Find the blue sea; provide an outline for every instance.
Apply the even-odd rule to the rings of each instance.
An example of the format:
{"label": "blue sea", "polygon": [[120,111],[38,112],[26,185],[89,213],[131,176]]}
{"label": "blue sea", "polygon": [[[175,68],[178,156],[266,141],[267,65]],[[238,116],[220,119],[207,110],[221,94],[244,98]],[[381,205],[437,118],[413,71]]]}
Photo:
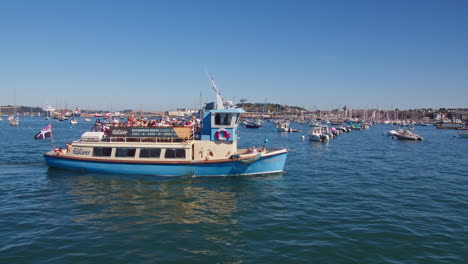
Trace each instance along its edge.
{"label": "blue sea", "polygon": [[433,127],[416,127],[415,132],[424,137],[422,142],[399,141],[385,135],[390,125],[376,125],[367,130],[346,133],[324,144],[301,139],[311,127],[293,123],[292,128],[302,128],[302,133],[277,133],[272,123],[265,122],[263,129],[240,128],[239,147],[262,146],[268,138],[267,148],[289,148],[285,174],[253,177],[175,178],[73,172],[47,168],[41,155],[51,148],[51,139],[34,141],[33,136],[50,122],[53,128],[55,144],[61,146],[79,137],[93,125],[80,119],[78,125],[35,117],[21,117],[19,127],[10,127],[6,119],[0,123],[0,263],[366,263],[468,263],[468,139],[456,137],[455,130],[438,130]]}

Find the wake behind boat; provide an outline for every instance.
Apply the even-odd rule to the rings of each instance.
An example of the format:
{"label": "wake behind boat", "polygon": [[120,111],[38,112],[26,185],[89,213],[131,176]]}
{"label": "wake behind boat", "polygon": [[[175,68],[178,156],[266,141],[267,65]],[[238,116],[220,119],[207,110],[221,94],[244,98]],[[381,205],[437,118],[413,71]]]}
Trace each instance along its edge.
{"label": "wake behind boat", "polygon": [[52,150],[44,154],[46,164],[51,167],[74,170],[110,173],[139,174],[165,176],[226,176],[267,174],[283,172],[288,151],[287,149],[268,149],[264,147],[257,150],[237,148],[237,131],[241,113],[246,111],[237,108],[225,109],[217,88],[212,81],[217,96],[217,100],[214,109],[205,109],[202,122],[203,126],[197,122],[190,122],[182,125],[160,126],[155,125],[135,127],[130,117],[126,124],[106,123],[97,122],[93,127],[92,131],[84,133],[79,140],[74,141],[65,148]]}

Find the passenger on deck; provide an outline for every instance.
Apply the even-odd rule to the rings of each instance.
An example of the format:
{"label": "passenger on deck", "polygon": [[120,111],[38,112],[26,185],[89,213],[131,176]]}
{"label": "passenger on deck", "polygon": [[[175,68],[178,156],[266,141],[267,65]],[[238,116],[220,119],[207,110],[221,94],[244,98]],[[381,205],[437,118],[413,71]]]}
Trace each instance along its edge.
{"label": "passenger on deck", "polygon": [[252,153],[254,153],[254,154],[258,152],[256,148],[254,147],[256,146],[252,146]]}
{"label": "passenger on deck", "polygon": [[128,117],[127,122],[130,123],[134,123],[135,121],[135,119],[133,115],[132,115]]}
{"label": "passenger on deck", "polygon": [[255,146],[250,147],[252,148],[248,148],[248,153],[251,154],[257,153],[257,148],[256,150]]}
{"label": "passenger on deck", "polygon": [[206,155],[205,161],[211,160],[212,159],[214,155],[212,151],[211,151],[207,154],[209,155]]}

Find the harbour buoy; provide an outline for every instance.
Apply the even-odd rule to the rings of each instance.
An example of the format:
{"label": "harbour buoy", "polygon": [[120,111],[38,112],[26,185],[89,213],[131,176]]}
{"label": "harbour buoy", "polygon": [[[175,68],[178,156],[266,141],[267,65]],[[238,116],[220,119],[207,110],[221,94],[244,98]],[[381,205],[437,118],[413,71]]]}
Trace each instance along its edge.
{"label": "harbour buoy", "polygon": [[267,139],[265,139],[264,142],[266,144],[270,141]]}
{"label": "harbour buoy", "polygon": [[302,136],[302,140],[305,140],[305,136],[303,134]]}

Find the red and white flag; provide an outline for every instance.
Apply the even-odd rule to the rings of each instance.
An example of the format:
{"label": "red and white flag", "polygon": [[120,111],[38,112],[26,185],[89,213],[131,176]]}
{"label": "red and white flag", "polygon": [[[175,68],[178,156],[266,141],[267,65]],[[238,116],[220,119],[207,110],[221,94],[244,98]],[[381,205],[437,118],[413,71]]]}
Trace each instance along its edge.
{"label": "red and white flag", "polygon": [[52,136],[51,124],[48,125],[48,126],[43,129],[38,133],[34,136],[35,141],[36,140],[40,139],[44,139]]}

